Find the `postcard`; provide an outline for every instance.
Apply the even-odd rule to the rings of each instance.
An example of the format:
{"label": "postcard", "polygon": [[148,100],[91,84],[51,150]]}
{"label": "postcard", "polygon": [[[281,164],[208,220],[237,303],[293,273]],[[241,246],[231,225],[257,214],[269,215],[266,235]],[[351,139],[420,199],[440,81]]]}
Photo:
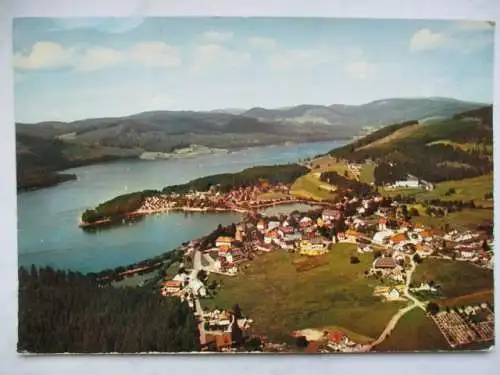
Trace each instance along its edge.
{"label": "postcard", "polygon": [[337,353],[466,351],[490,349],[494,343],[493,250],[493,21],[320,18],[154,17],[146,18],[15,18],[13,52],[17,173],[19,314],[18,353]]}

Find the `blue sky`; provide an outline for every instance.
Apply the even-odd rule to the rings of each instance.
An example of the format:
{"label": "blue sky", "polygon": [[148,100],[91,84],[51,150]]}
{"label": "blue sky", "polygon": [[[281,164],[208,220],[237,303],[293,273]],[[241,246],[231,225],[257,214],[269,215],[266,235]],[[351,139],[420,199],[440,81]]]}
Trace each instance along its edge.
{"label": "blue sky", "polygon": [[172,18],[116,19],[110,18],[74,19],[24,18],[14,20],[13,60],[15,87],[15,116],[17,122],[33,122],[53,120],[68,121],[86,118],[118,116],[153,110],[208,110],[222,108],[249,108],[257,106],[272,108],[302,104],[359,104],[383,98],[437,96],[492,103],[493,98],[493,27],[489,22],[307,18]]}

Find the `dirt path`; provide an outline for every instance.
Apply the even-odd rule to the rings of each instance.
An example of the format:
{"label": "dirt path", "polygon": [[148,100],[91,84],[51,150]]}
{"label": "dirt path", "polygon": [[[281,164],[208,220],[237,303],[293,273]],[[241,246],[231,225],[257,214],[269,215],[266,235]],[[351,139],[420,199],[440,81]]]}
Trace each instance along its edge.
{"label": "dirt path", "polygon": [[405,314],[414,309],[418,307],[425,311],[426,307],[424,303],[412,296],[409,292],[409,286],[411,283],[412,276],[416,268],[416,264],[413,260],[411,256],[407,256],[410,260],[411,266],[410,270],[408,271],[403,296],[413,302],[412,304],[397,311],[392,317],[389,321],[385,328],[378,338],[373,342],[366,346],[366,350],[371,350],[378,345],[384,341],[390,333],[396,326],[398,322]]}

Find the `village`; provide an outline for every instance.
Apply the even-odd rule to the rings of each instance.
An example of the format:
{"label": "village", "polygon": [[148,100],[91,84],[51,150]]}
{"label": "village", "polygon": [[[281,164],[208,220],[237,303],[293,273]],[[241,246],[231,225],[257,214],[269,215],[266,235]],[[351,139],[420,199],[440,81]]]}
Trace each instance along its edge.
{"label": "village", "polygon": [[[241,210],[247,214],[244,219],[227,232],[216,236],[212,242],[193,240],[184,247],[186,264],[182,264],[177,275],[167,275],[160,292],[165,296],[174,296],[188,301],[199,320],[200,341],[205,350],[235,351],[233,335],[236,328],[246,332],[253,323],[252,317],[244,317],[231,311],[205,311],[199,301],[210,296],[212,286],[208,281],[210,273],[236,278],[254,258],[270,252],[282,251],[302,256],[303,261],[295,262],[297,270],[321,266],[322,256],[335,249],[336,243],[349,243],[355,245],[357,254],[372,253],[373,263],[369,271],[365,272],[365,278],[381,278],[387,280],[386,284],[373,289],[373,295],[388,301],[411,301],[414,307],[425,309],[427,300],[419,300],[416,296],[432,296],[437,294],[440,286],[429,283],[412,284],[411,275],[420,262],[426,258],[446,259],[461,262],[469,262],[478,267],[494,269],[493,240],[486,232],[452,229],[446,232],[441,229],[425,227],[416,220],[408,221],[404,214],[403,204],[377,194],[362,198],[346,196],[338,202],[329,202],[322,207],[315,202],[309,202],[312,210],[271,216],[262,215],[256,208],[272,205],[291,203],[297,201],[288,192],[289,186],[279,184],[275,186],[263,185],[238,189],[223,194],[213,189],[207,192],[192,192],[185,195],[173,194],[147,199],[141,211],[159,211],[180,207],[196,210],[216,209]],[[454,311],[441,311],[432,317],[451,347],[480,340],[493,339],[492,309],[484,302],[477,307],[465,306],[467,312]],[[338,332],[325,332],[323,338],[327,343],[320,351],[335,351],[340,352],[371,351],[375,344],[361,344]],[[254,350],[265,351],[276,344],[269,343],[260,335],[260,346]],[[263,200],[258,197],[269,191],[281,193],[271,199]],[[393,327],[391,321],[376,343],[383,341]],[[355,252],[351,257],[351,263],[359,262]],[[474,322],[470,323],[467,317],[474,312]],[[406,311],[398,312],[403,315]]]}

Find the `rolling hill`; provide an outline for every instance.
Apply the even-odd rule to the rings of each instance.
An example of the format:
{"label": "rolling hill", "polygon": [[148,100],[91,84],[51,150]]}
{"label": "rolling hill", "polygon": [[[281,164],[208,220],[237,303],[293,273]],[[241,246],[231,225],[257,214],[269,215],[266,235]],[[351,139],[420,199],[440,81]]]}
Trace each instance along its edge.
{"label": "rolling hill", "polygon": [[406,121],[424,119],[430,117],[448,117],[458,113],[482,107],[485,104],[466,102],[448,98],[426,98],[404,99],[393,98],[375,101],[360,105],[350,105],[334,104],[329,106],[313,105],[302,105],[281,109],[266,109],[257,107],[246,111],[241,115],[255,118],[264,121],[303,123],[317,123],[338,126],[348,126],[359,129],[366,126],[377,126]]}
{"label": "rolling hill", "polygon": [[469,178],[491,173],[493,168],[492,144],[493,140],[492,105],[482,108],[460,113],[444,119],[436,119],[432,121],[409,121],[388,126],[348,145],[330,152],[332,156],[356,162],[371,160],[378,164],[374,172],[376,184],[383,184],[406,178],[408,173],[431,182],[436,182]]}
{"label": "rolling hill", "polygon": [[358,106],[336,105],[327,106],[315,105],[302,105],[278,109],[255,108],[239,114],[240,110],[218,110],[207,112],[183,111],[160,111],[146,112],[123,117],[87,119],[71,122],[50,121],[34,124],[16,123],[18,171],[18,188],[37,187],[43,185],[43,174],[50,175],[50,184],[57,182],[56,171],[76,166],[126,157],[137,157],[144,152],[169,152],[193,144],[226,149],[293,142],[319,141],[350,138],[359,134],[366,125],[377,126],[403,120],[418,120],[430,117],[447,116],[479,108],[479,104],[450,99],[433,98],[429,99],[388,99]]}

